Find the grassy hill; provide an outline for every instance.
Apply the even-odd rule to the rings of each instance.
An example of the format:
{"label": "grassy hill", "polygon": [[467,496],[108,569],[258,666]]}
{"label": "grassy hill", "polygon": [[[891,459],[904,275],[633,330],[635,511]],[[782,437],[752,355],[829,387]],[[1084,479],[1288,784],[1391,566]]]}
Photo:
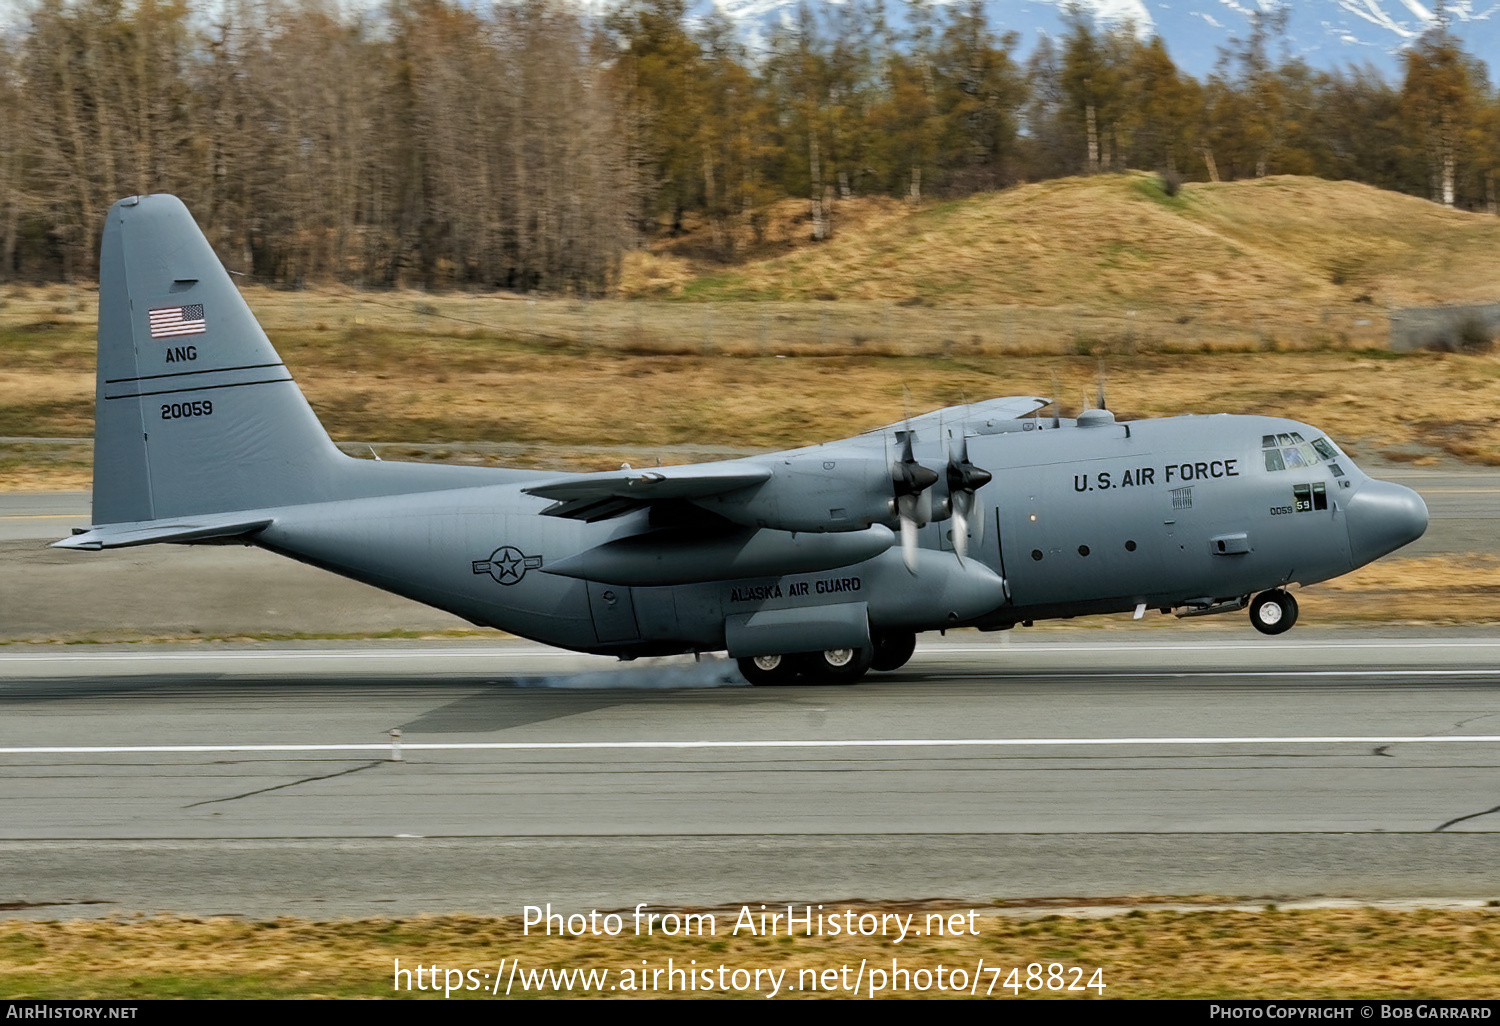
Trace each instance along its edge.
{"label": "grassy hill", "polygon": [[652,254],[629,261],[622,290],[629,296],[669,295],[698,300],[906,300],[956,304],[1157,308],[1201,304],[1295,303],[1321,306],[1359,301],[1385,307],[1500,300],[1500,217],[1445,209],[1428,201],[1353,183],[1287,176],[1229,183],[1191,184],[1169,197],[1153,174],[1133,173],[1055,180],[922,208],[882,199],[846,201],[835,206],[833,239],[818,246],[806,242],[805,203],[790,200],[774,208],[764,242],[732,269],[704,260],[701,233],[661,243]]}

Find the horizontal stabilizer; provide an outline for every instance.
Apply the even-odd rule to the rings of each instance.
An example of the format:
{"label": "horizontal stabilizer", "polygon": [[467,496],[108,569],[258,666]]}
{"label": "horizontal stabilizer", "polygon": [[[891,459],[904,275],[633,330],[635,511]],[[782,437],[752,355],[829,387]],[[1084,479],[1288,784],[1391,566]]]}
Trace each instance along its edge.
{"label": "horizontal stabilizer", "polygon": [[200,517],[180,520],[117,524],[94,528],[55,543],[52,547],[91,550],[125,547],[163,542],[188,543],[237,537],[262,530],[273,522],[271,518],[248,519],[223,517]]}
{"label": "horizontal stabilizer", "polygon": [[591,522],[617,516],[659,501],[703,498],[725,494],[760,484],[772,477],[769,466],[743,463],[659,468],[646,471],[625,470],[577,476],[521,489],[526,493],[558,501],[541,512],[546,515]]}

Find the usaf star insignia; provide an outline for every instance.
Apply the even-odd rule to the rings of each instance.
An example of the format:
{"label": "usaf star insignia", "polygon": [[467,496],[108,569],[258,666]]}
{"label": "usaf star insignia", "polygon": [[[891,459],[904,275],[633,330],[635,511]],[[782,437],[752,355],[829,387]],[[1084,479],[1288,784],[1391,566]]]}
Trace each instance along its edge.
{"label": "usaf star insignia", "polygon": [[512,585],[519,582],[524,576],[527,570],[540,568],[544,563],[541,556],[528,556],[515,547],[503,546],[493,552],[488,560],[471,562],[473,574],[489,573],[500,585]]}

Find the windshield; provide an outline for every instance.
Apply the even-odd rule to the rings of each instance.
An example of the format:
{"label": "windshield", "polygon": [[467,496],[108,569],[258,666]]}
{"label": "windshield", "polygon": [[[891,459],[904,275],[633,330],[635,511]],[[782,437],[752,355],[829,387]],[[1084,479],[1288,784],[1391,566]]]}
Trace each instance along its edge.
{"label": "windshield", "polygon": [[1265,470],[1272,472],[1316,467],[1326,463],[1332,476],[1341,478],[1347,475],[1342,463],[1352,464],[1344,454],[1326,437],[1318,437],[1308,441],[1298,431],[1262,435],[1261,446]]}

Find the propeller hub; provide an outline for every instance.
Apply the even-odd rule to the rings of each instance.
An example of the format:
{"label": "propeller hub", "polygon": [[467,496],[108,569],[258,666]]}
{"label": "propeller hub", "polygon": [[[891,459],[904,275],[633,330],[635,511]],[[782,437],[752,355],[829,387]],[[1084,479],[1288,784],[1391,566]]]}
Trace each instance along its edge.
{"label": "propeller hub", "polygon": [[947,469],[947,481],[950,491],[974,491],[989,483],[994,478],[991,473],[966,461],[959,463],[950,462]]}
{"label": "propeller hub", "polygon": [[906,460],[893,465],[893,485],[897,495],[916,495],[928,488],[939,480],[939,474],[913,460]]}

